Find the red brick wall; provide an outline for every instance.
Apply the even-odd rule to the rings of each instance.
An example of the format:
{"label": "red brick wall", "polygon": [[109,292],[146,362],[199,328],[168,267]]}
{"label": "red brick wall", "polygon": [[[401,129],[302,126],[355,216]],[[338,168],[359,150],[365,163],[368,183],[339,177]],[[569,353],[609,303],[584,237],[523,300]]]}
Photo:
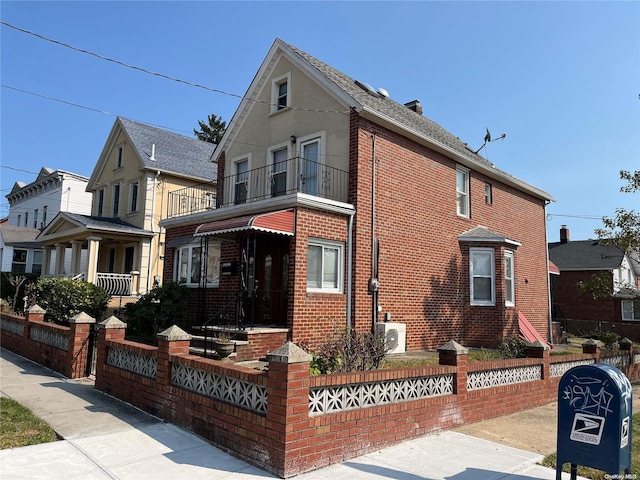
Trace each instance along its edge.
{"label": "red brick wall", "polygon": [[[548,338],[548,298],[544,202],[472,171],[470,186],[471,219],[463,218],[456,215],[456,163],[443,155],[360,118],[355,118],[357,147],[350,153],[359,157],[351,163],[352,173],[357,163],[357,174],[352,193],[357,209],[355,235],[355,289],[354,308],[358,329],[370,329],[372,315],[371,298],[367,293],[367,282],[370,276],[371,262],[372,160],[373,150],[372,131],[376,132],[375,147],[376,165],[375,232],[380,241],[380,285],[379,304],[384,312],[391,312],[392,320],[407,324],[407,349],[435,348],[453,338],[472,346],[493,345],[501,335],[517,333],[516,313],[521,310],[543,337]],[[516,307],[511,309],[500,307],[469,307],[468,268],[457,236],[480,225],[521,243],[515,250],[516,288]],[[497,293],[504,290],[501,255],[496,255],[497,277]],[[485,181],[493,186],[493,204],[485,205],[484,192]]]}
{"label": "red brick wall", "polygon": [[[580,291],[576,285],[580,281],[585,281],[589,279],[592,274],[601,273],[596,271],[562,271],[560,275],[556,276],[554,280],[555,300],[565,319],[580,320],[587,320],[595,322],[612,322],[621,321],[620,300],[618,299],[607,298],[595,300],[590,294]],[[613,279],[610,273],[612,283],[613,285]]]}

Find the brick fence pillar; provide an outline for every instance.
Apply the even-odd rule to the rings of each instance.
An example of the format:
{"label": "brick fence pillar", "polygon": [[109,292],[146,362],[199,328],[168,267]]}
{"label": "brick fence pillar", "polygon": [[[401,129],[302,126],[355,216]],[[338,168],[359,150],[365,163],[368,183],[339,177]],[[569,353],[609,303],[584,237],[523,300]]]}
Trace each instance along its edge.
{"label": "brick fence pillar", "polygon": [[535,358],[543,360],[543,364],[542,379],[544,380],[550,378],[550,363],[549,346],[540,342],[541,341],[537,340],[526,348],[526,354],[527,358]]}
{"label": "brick fence pillar", "polygon": [[110,340],[124,340],[127,324],[121,321],[116,316],[112,316],[97,324],[98,332],[96,372],[95,389],[105,391],[104,374],[104,368],[107,363],[108,349],[106,342]]}
{"label": "brick fence pillar", "polygon": [[468,349],[459,344],[453,340],[451,340],[437,350],[439,354],[439,364],[442,365],[456,366],[456,378],[454,386],[454,393],[458,395],[464,395],[467,391],[468,350]]}
{"label": "brick fence pillar", "polygon": [[156,335],[158,342],[156,381],[161,388],[171,384],[171,362],[170,357],[173,355],[188,355],[189,351],[191,335],[174,325]]}
{"label": "brick fence pillar", "polygon": [[81,378],[86,376],[88,354],[92,324],[94,324],[96,320],[85,312],[81,312],[70,319],[70,325],[69,344],[67,354],[67,362],[65,375],[69,378]]}
{"label": "brick fence pillar", "polygon": [[43,308],[36,304],[29,308],[25,314],[26,320],[33,322],[44,322],[44,319],[46,312]]}
{"label": "brick fence pillar", "polygon": [[267,410],[267,434],[270,438],[269,446],[272,472],[284,478],[291,476],[306,470],[304,463],[299,461],[303,449],[311,447],[310,438],[314,432],[309,426],[309,398],[310,376],[309,365],[312,358],[309,354],[291,342],[288,342],[266,356],[269,363],[267,394],[268,401]]}
{"label": "brick fence pillar", "polygon": [[596,358],[595,357],[596,362],[600,362],[601,351],[598,342],[592,339],[588,339],[588,340],[584,342],[582,346],[583,350],[583,353],[588,354],[595,354]]}
{"label": "brick fence pillar", "polygon": [[25,313],[25,319],[24,338],[28,340],[26,341],[21,354],[31,359],[40,362],[40,354],[37,342],[31,342],[31,333],[33,322],[38,323],[44,323],[45,316],[46,312],[43,308],[36,304],[29,308]]}

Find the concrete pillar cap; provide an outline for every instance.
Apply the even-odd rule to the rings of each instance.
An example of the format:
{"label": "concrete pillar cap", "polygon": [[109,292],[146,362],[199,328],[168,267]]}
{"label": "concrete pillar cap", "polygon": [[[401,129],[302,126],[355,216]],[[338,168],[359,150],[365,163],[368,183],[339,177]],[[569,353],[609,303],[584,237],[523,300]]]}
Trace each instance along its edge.
{"label": "concrete pillar cap", "polygon": [[593,339],[590,338],[584,342],[583,345],[594,346],[600,346],[600,343],[597,341]]}
{"label": "concrete pillar cap", "polygon": [[160,340],[173,341],[178,341],[191,340],[192,336],[180,328],[176,325],[174,325],[157,334],[156,338]]}
{"label": "concrete pillar cap", "polygon": [[47,312],[43,308],[36,304],[34,305],[28,309],[28,313],[33,314],[44,314]]}
{"label": "concrete pillar cap", "polygon": [[545,350],[549,350],[550,348],[548,344],[543,344],[540,340],[536,340],[536,341],[530,344],[527,348],[540,349]]}
{"label": "concrete pillar cap", "polygon": [[293,343],[289,341],[274,351],[267,354],[266,358],[268,362],[274,361],[275,362],[291,364],[296,363],[311,362],[312,356],[308,353]]}
{"label": "concrete pillar cap", "polygon": [[74,323],[78,324],[79,323],[84,324],[95,323],[96,319],[84,312],[81,312],[69,319],[70,323]]}
{"label": "concrete pillar cap", "polygon": [[112,329],[125,329],[127,326],[127,324],[121,321],[116,317],[114,316],[110,316],[110,317],[103,321],[98,324],[99,328]]}
{"label": "concrete pillar cap", "polygon": [[468,354],[468,348],[464,347],[455,341],[451,340],[436,350],[439,352],[437,353],[452,353],[456,355],[464,355]]}

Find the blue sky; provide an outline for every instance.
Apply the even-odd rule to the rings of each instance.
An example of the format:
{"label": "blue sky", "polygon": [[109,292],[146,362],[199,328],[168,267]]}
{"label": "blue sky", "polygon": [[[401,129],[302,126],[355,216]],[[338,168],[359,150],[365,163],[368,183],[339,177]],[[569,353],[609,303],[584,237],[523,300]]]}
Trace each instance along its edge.
{"label": "blue sky", "polygon": [[474,147],[481,147],[487,126],[494,137],[506,132],[506,139],[490,143],[483,154],[500,168],[550,193],[557,201],[548,206],[549,241],[557,241],[560,224],[569,225],[572,239],[593,238],[601,216],[613,214],[616,207],[638,210],[638,195],[620,193],[619,169],[640,170],[640,2],[112,2],[0,2],[1,21],[116,60],[232,94],[215,93],[126,68],[2,26],[0,30],[1,77],[0,158],[1,191],[0,217],[8,214],[6,197],[16,181],[32,182],[42,166],[90,176],[116,117],[16,91],[11,87],[155,125],[191,136],[198,120],[214,113],[229,121],[248,86],[276,36],[353,77],[385,90],[400,104],[419,98],[426,115]]}

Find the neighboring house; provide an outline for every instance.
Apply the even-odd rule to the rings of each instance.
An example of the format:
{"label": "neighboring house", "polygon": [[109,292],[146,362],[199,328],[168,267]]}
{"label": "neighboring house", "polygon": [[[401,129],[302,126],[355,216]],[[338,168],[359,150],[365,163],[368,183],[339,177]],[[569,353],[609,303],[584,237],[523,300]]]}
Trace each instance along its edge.
{"label": "neighboring house", "polygon": [[19,274],[24,273],[35,273],[40,274],[42,270],[43,256],[43,252],[41,244],[34,239],[41,233],[39,229],[2,224],[0,227],[0,263],[2,272],[11,272]]}
{"label": "neighboring house", "polygon": [[[189,212],[169,210],[169,218],[161,223],[166,229],[165,280],[181,280],[200,290],[199,305],[193,305],[201,320],[287,328],[290,340],[318,342],[335,329],[353,327],[359,331],[391,328],[398,334],[398,344],[412,350],[438,347],[452,339],[469,346],[494,346],[500,337],[519,335],[519,313],[527,318],[544,339],[550,338],[545,209],[552,196],[502,171],[424,115],[419,102],[397,103],[382,89],[376,90],[278,39],[273,44],[213,155],[218,164],[218,195],[216,209]],[[170,205],[188,191],[170,192]]]}
{"label": "neighboring house", "polygon": [[[210,162],[215,145],[118,117],[115,122],[87,185],[87,190],[92,196],[90,212],[84,215],[61,212],[43,231],[38,238],[44,245],[45,262],[56,250],[58,259],[52,271],[42,273],[58,275],[63,273],[66,247],[71,245],[71,268],[67,274],[84,276],[85,280],[103,287],[112,295],[135,295],[147,293],[154,285],[160,284],[163,267],[164,234],[159,225],[159,220],[167,215],[167,192],[183,187],[204,182],[215,192],[216,165]],[[81,251],[87,249],[87,264],[84,268],[79,260]]]}
{"label": "neighboring house", "polygon": [[60,211],[64,211],[82,214],[90,214],[91,202],[91,194],[85,191],[89,178],[62,170],[54,170],[44,167],[40,171],[35,181],[31,183],[16,182],[10,194],[6,195],[10,207],[8,219],[8,225],[41,229],[47,226]]}
{"label": "neighboring house", "polygon": [[[560,274],[552,278],[552,295],[556,320],[563,321],[568,332],[581,334],[597,331],[613,331],[636,341],[640,341],[640,322],[640,308],[640,263],[639,259],[622,251],[618,247],[602,245],[598,240],[570,240],[570,230],[563,225],[560,231],[560,242],[549,243],[549,258],[558,267]],[[589,280],[594,275],[604,275],[609,282],[608,289],[609,297],[594,299],[592,295],[581,291],[577,286],[578,282]]]}

